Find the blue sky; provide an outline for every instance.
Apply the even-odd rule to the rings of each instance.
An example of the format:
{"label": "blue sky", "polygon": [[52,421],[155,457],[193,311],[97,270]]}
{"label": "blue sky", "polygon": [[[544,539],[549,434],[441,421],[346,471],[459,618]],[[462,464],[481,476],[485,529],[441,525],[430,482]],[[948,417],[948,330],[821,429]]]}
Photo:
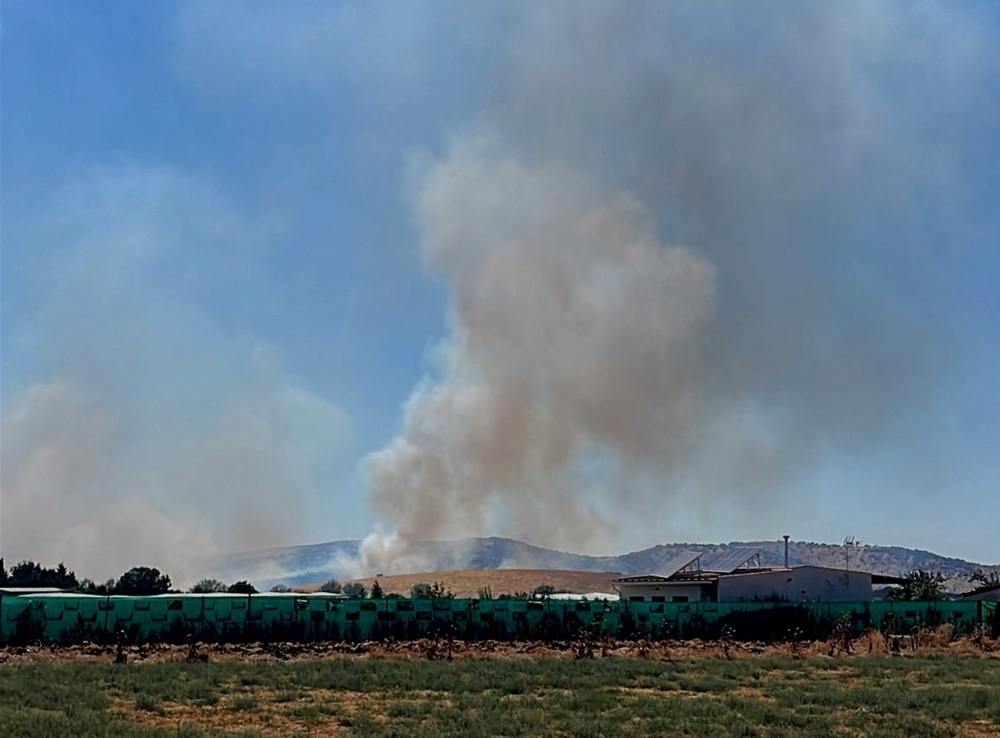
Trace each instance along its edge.
{"label": "blue sky", "polygon": [[1000,184],[1000,19],[993,5],[935,3],[539,3],[163,2],[91,4],[6,0],[2,4],[2,391],[4,434],[0,547],[7,558],[63,559],[87,575],[107,577],[140,557],[183,573],[195,566],[185,554],[367,536],[373,565],[405,560],[407,545],[421,538],[500,534],[581,551],[620,552],[670,540],[795,539],[907,545],[996,564],[1000,476],[1000,222],[994,196]]}

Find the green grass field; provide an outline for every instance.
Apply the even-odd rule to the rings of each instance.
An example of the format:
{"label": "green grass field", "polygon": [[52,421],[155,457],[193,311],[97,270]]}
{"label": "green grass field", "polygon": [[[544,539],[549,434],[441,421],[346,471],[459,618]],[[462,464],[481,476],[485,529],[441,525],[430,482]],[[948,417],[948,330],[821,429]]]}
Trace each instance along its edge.
{"label": "green grass field", "polygon": [[759,657],[733,660],[707,658],[673,662],[632,659],[510,659],[445,661],[340,659],[285,662],[167,662],[123,665],[80,662],[45,662],[0,666],[0,736],[54,738],[229,735],[240,736],[374,735],[391,736],[613,736],[617,735],[740,736],[868,736],[890,738],[969,736],[1000,736],[1000,659],[892,657],[786,659]]}

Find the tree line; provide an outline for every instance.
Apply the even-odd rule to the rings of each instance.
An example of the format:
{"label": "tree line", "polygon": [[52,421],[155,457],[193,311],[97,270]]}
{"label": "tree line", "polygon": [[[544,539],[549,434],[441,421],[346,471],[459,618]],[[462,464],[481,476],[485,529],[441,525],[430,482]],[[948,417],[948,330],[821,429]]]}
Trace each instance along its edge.
{"label": "tree line", "polygon": [[[101,584],[85,578],[80,579],[62,563],[51,569],[33,561],[23,561],[15,565],[8,571],[0,557],[0,587],[25,588],[38,588],[43,587],[103,596],[110,595],[146,596],[182,592],[172,587],[171,577],[152,567],[133,567],[116,579],[112,578]],[[333,578],[320,586],[319,592],[342,594],[348,597],[378,599],[403,596],[385,593],[377,577],[368,590],[361,582],[342,583]],[[258,590],[250,581],[242,580],[230,584],[214,578],[205,578],[189,588],[188,593],[199,594],[222,593],[257,594]],[[419,583],[412,586],[409,596],[413,598],[452,599],[455,595],[445,584],[436,581],[432,583]],[[499,595],[498,599],[527,599],[546,596],[556,591],[551,585],[540,585],[530,593],[518,592],[511,595]],[[278,584],[271,588],[270,592],[287,593],[297,591],[286,585]],[[494,599],[492,592],[486,587],[479,590],[479,599]]]}
{"label": "tree line", "polygon": [[[101,584],[86,578],[80,579],[62,563],[52,568],[47,568],[33,561],[23,561],[15,565],[8,571],[0,557],[0,587],[25,588],[48,587],[85,594],[143,596],[181,592],[171,587],[171,578],[154,567],[139,566],[129,569],[116,579],[112,578]],[[948,598],[941,573],[915,570],[906,575],[904,584],[887,589],[884,596],[895,601],[936,601]],[[349,597],[378,599],[402,596],[395,594],[386,594],[376,577],[369,590],[360,582],[341,583],[334,578],[320,586],[319,591],[344,595]],[[216,593],[255,594],[259,591],[251,582],[245,580],[229,583],[209,578],[200,581],[189,589],[188,593],[201,594]],[[413,598],[449,599],[454,597],[452,591],[441,582],[413,584],[409,596]],[[520,599],[543,598],[557,592],[551,585],[543,584],[532,591],[498,595],[496,599]],[[1000,573],[993,571],[987,572],[977,569],[970,577],[969,582],[981,586],[1000,586]],[[495,599],[489,587],[478,590],[478,599]],[[271,588],[271,592],[294,592],[292,588],[279,584]]]}
{"label": "tree line", "polygon": [[87,578],[80,579],[62,563],[53,568],[47,568],[33,561],[23,561],[13,566],[8,573],[2,558],[0,561],[0,587],[25,588],[48,587],[87,594],[145,596],[167,593],[171,591],[171,578],[155,568],[142,566],[129,569],[116,579],[112,578],[101,585]]}

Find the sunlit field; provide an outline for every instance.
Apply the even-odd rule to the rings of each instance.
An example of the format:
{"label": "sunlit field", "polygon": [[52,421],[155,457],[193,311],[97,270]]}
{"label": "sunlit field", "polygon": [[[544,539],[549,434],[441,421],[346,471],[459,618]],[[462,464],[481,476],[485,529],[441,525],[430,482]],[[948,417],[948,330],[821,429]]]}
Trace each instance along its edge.
{"label": "sunlit field", "polygon": [[0,732],[5,737],[260,736],[370,735],[387,736],[610,736],[614,735],[743,736],[868,736],[890,738],[965,736],[1000,736],[1000,658],[933,654],[824,656],[750,655],[729,659],[720,654],[677,658],[661,653],[647,658],[609,656],[589,658],[517,655],[501,658],[335,658],[292,660],[228,660],[134,662],[38,660],[0,665]]}

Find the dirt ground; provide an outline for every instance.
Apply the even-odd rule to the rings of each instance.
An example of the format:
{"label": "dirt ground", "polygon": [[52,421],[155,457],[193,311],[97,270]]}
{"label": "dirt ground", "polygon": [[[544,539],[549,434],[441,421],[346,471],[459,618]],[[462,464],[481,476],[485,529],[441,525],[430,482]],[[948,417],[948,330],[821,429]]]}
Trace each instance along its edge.
{"label": "dirt ground", "polygon": [[[643,658],[666,661],[705,658],[741,659],[754,657],[801,658],[837,656],[858,657],[873,655],[926,656],[930,654],[959,657],[1000,659],[1000,639],[974,641],[970,636],[952,638],[949,627],[925,631],[891,642],[875,631],[851,641],[848,649],[843,642],[825,641],[768,644],[752,642],[684,640],[632,641],[599,638],[571,641],[489,641],[471,642],[425,639],[404,642],[224,644],[195,644],[193,652],[190,646],[161,644],[128,647],[124,653],[130,663],[150,663],[187,660],[207,661],[262,660],[298,661],[324,659],[465,659],[548,658]],[[36,661],[57,662],[89,661],[110,662],[116,658],[116,647],[112,645],[84,644],[68,646],[37,645],[0,648],[0,664],[16,664]]]}

